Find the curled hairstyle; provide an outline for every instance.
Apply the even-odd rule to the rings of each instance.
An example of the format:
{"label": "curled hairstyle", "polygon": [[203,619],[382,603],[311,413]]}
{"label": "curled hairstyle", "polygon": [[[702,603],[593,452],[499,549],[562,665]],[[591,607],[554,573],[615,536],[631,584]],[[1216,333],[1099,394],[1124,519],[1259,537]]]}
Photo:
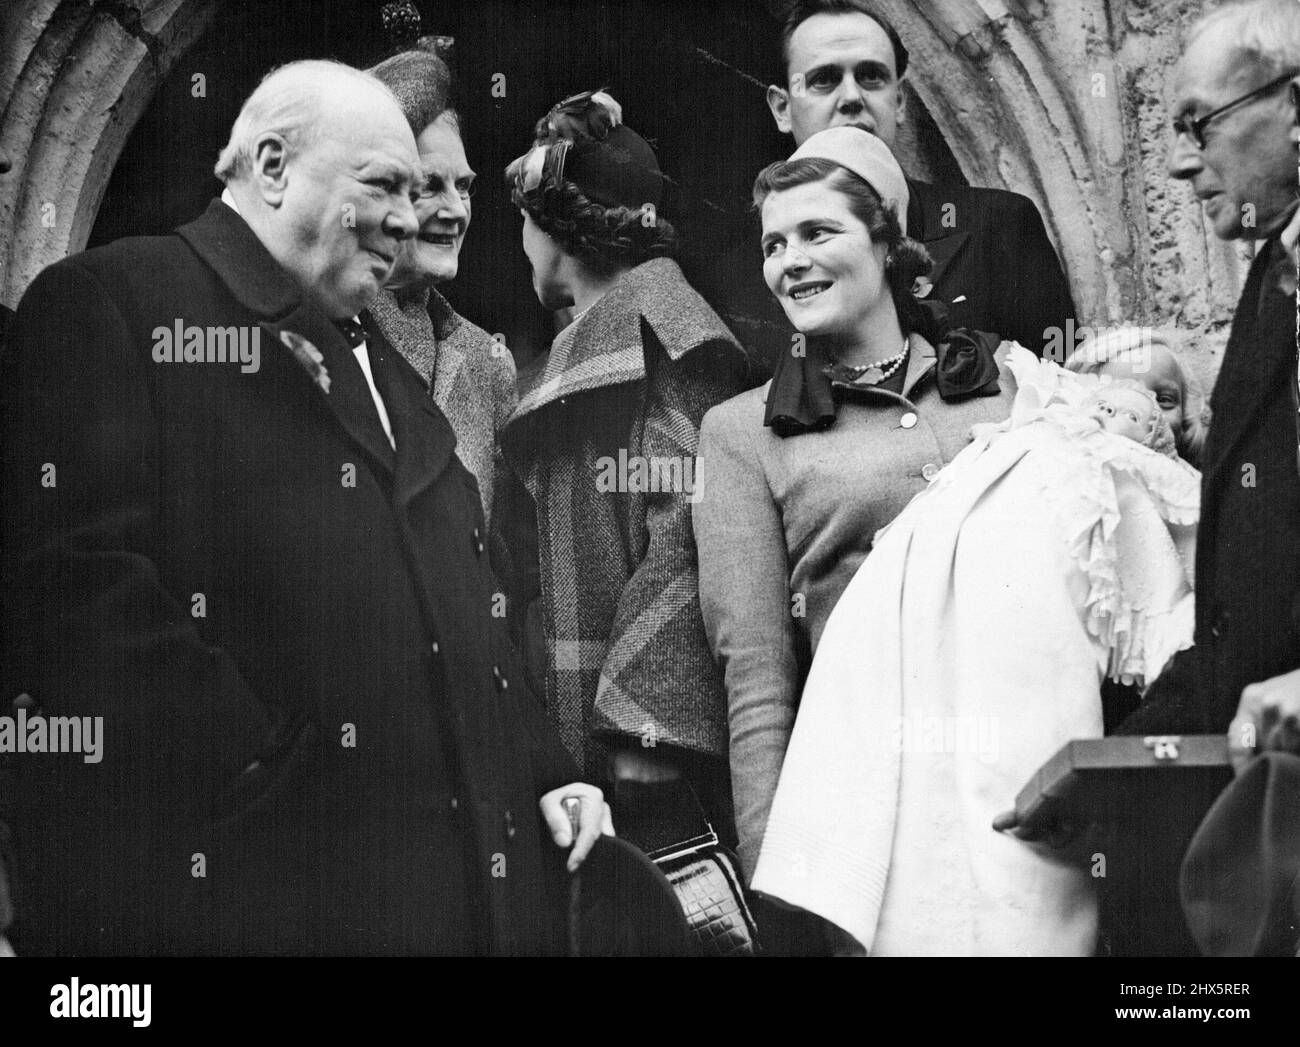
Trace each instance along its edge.
{"label": "curled hairstyle", "polygon": [[858,175],[834,161],[820,157],[806,157],[790,161],[778,161],[763,169],[756,178],[753,189],[754,206],[759,209],[770,194],[803,185],[822,182],[845,198],[850,212],[865,225],[873,244],[883,243],[887,247],[885,274],[903,334],[926,331],[926,319],[912,291],[915,282],[930,273],[933,263],[926,249],[918,242],[903,234],[893,205],[886,205],[872,187]]}
{"label": "curled hairstyle", "polygon": [[1182,425],[1173,433],[1178,454],[1190,464],[1199,468],[1210,423],[1210,410],[1201,383],[1183,364],[1178,354],[1179,339],[1168,334],[1137,327],[1124,327],[1099,333],[1085,340],[1065,362],[1065,369],[1082,374],[1100,374],[1108,363],[1150,364],[1150,350],[1156,346],[1164,348],[1173,362],[1181,395],[1183,416]]}
{"label": "curled hairstyle", "polygon": [[[562,175],[556,179],[548,169],[537,189],[526,194],[512,185],[512,203],[526,212],[541,230],[556,241],[563,251],[599,272],[634,265],[659,257],[676,257],[680,238],[671,223],[656,213],[648,222],[645,207],[605,206],[589,198],[577,183]],[[534,132],[538,144],[553,144],[564,138],[575,143],[603,141],[622,116],[611,111],[610,105],[618,105],[599,93],[577,109],[548,114],[539,121]],[[574,159],[570,149],[569,164]]]}

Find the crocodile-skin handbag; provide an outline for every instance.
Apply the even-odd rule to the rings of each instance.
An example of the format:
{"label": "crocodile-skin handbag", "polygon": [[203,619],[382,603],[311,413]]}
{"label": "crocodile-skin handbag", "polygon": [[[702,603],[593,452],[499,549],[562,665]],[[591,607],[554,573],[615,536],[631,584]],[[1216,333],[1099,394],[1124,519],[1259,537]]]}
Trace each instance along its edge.
{"label": "crocodile-skin handbag", "polygon": [[716,834],[706,820],[706,832],[682,843],[652,852],[648,855],[663,872],[675,891],[702,953],[708,956],[737,956],[754,955],[758,952],[757,929],[746,899],[736,857],[720,843]]}

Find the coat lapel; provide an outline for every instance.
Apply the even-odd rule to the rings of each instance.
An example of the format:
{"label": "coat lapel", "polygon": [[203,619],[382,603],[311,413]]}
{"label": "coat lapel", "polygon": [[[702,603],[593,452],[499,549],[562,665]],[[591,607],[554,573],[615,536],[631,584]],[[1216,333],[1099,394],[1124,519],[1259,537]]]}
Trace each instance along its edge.
{"label": "coat lapel", "polygon": [[1208,493],[1215,489],[1215,480],[1237,444],[1257,422],[1257,417],[1271,399],[1269,392],[1279,383],[1291,380],[1296,361],[1294,300],[1276,288],[1264,285],[1274,242],[1270,242],[1259,254],[1252,265],[1234,320],[1232,330],[1212,399],[1213,414],[1208,458],[1204,472],[1204,490]]}
{"label": "coat lapel", "polygon": [[[287,330],[309,341],[321,354],[330,379],[328,394],[316,386],[329,410],[350,437],[364,448],[373,461],[390,474],[396,462],[371,398],[363,371],[341,333],[318,309],[304,301],[295,283],[271,256],[242,217],[218,199],[212,201],[202,216],[178,229],[178,233],[217,274],[241,304],[264,319],[260,325],[282,352],[290,352],[280,335]],[[308,372],[295,361],[295,365],[310,382]]]}
{"label": "coat lapel", "polygon": [[961,232],[938,239],[922,241],[933,262],[933,266],[928,278],[933,285],[938,286],[955,260],[970,238],[970,233]]}
{"label": "coat lapel", "polygon": [[456,444],[456,437],[449,422],[430,397],[417,373],[392,347],[368,316],[364,314],[362,318],[367,330],[367,346],[373,377],[388,410],[397,446],[394,491],[394,504],[405,505],[436,480],[448,464]]}
{"label": "coat lapel", "polygon": [[327,407],[349,436],[364,449],[373,460],[390,475],[395,468],[395,455],[381,424],[363,371],[354,353],[338,329],[313,306],[301,303],[281,320],[262,323],[263,327],[282,348],[281,333],[289,330],[303,337],[321,352],[330,381],[329,390],[323,397]]}
{"label": "coat lapel", "polygon": [[940,216],[935,213],[936,200],[932,184],[908,181],[909,196],[908,213],[908,235],[925,246],[933,261],[933,267],[928,280],[937,287],[970,238],[970,232],[955,230],[947,235]]}
{"label": "coat lapel", "polygon": [[911,399],[914,388],[928,375],[932,372],[936,364],[936,351],[933,345],[914,332],[909,338],[911,347],[903,389],[904,397]]}

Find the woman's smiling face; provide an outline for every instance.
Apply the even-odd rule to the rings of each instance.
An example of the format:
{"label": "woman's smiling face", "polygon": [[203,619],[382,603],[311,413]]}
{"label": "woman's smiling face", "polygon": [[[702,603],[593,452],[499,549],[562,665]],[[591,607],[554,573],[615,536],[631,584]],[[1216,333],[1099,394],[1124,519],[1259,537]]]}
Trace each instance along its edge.
{"label": "woman's smiling face", "polygon": [[888,289],[884,274],[885,245],[873,244],[866,225],[851,212],[848,199],[823,180],[769,193],[762,205],[764,279],[796,329],[807,336],[846,336],[857,330]]}
{"label": "woman's smiling face", "polygon": [[459,254],[472,214],[469,196],[476,175],[468,164],[456,117],[444,112],[417,137],[423,178],[420,195],[414,205],[419,228],[416,236],[404,245],[395,271],[388,284],[393,287],[424,286],[450,281],[457,275]]}

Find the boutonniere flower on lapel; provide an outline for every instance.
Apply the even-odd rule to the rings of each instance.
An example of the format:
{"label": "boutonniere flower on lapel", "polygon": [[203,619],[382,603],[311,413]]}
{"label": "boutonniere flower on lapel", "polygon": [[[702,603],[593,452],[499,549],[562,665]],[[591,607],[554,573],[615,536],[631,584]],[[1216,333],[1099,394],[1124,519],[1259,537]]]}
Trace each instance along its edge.
{"label": "boutonniere flower on lapel", "polygon": [[280,332],[280,340],[290,351],[324,393],[329,394],[330,376],[324,364],[324,357],[310,341],[295,332],[285,330]]}
{"label": "boutonniere flower on lapel", "polygon": [[924,298],[928,296],[933,289],[933,284],[926,276],[919,276],[915,280],[911,289],[911,293],[918,298]]}

